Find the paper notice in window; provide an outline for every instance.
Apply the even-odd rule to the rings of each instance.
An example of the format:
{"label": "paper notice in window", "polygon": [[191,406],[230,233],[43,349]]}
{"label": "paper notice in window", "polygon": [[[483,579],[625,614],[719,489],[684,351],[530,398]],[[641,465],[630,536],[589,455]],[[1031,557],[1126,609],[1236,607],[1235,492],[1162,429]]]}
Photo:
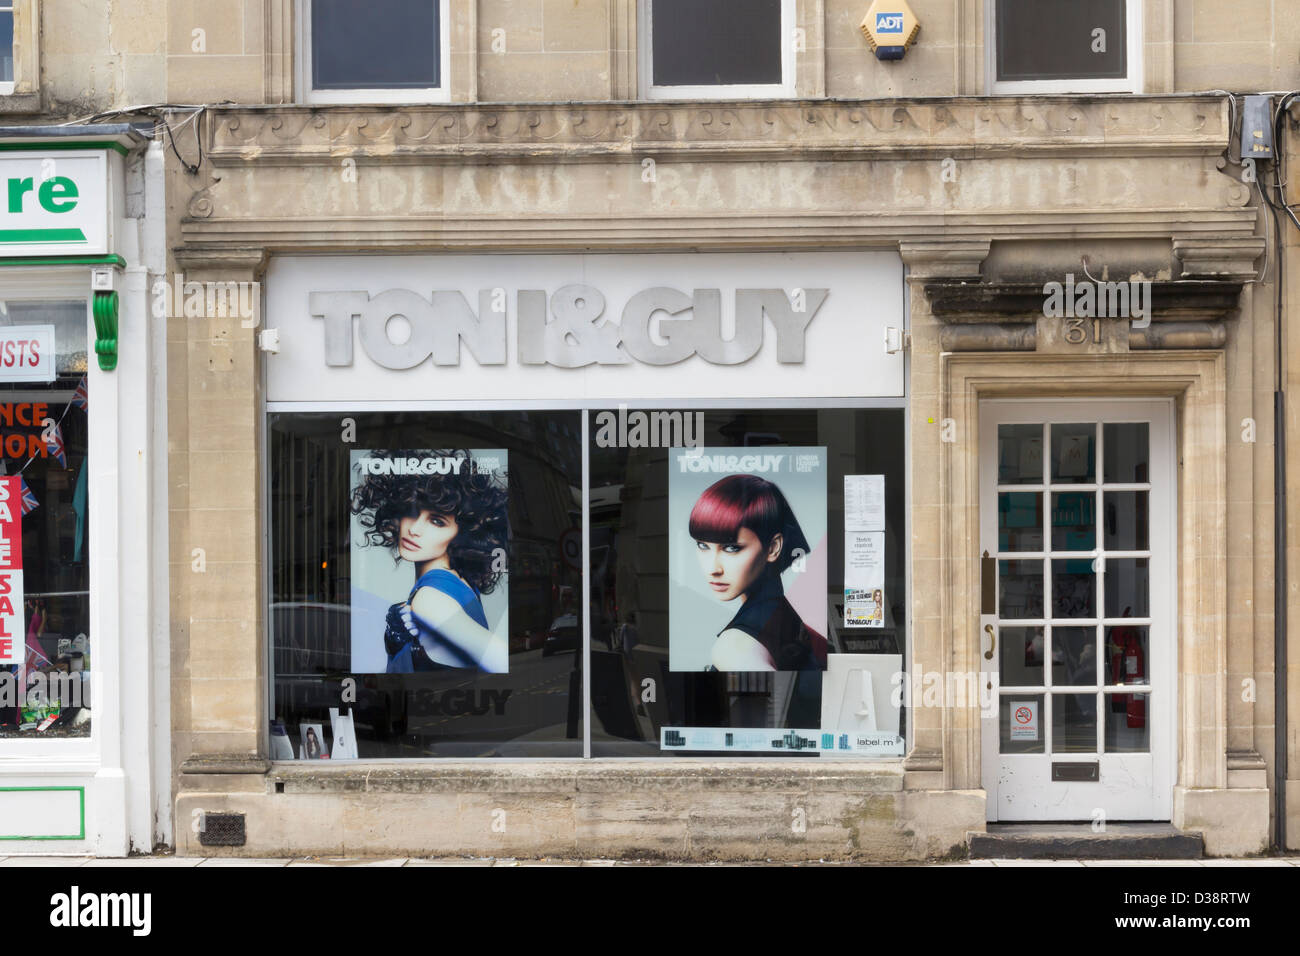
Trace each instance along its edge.
{"label": "paper notice in window", "polygon": [[846,532],[845,537],[844,622],[846,627],[884,627],[884,549],[885,535],[883,531],[869,532]]}
{"label": "paper notice in window", "polygon": [[885,530],[884,496],[885,490],[885,475],[845,475],[844,483],[845,532],[876,532]]}

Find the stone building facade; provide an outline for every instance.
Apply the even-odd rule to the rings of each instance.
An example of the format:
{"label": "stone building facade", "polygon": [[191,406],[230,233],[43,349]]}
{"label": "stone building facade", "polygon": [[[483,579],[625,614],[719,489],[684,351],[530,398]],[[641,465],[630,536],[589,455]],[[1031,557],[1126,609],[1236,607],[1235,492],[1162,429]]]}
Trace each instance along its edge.
{"label": "stone building facade", "polygon": [[[1300,838],[1296,667],[1278,688],[1278,607],[1291,662],[1299,660],[1292,593],[1278,606],[1274,391],[1293,365],[1281,320],[1295,295],[1277,275],[1297,262],[1289,223],[1278,241],[1260,204],[1272,167],[1241,162],[1244,93],[1300,86],[1300,35],[1280,3],[1146,1],[1127,11],[1127,66],[1109,90],[995,84],[997,22],[987,0],[908,0],[922,30],[902,60],[877,60],[858,28],[871,3],[819,0],[777,2],[787,40],[778,92],[676,95],[655,85],[649,5],[631,0],[441,0],[437,92],[420,102],[318,94],[307,5],[278,0],[127,4],[98,20],[73,2],[42,2],[41,119],[145,103],[206,104],[167,161],[167,283],[262,293],[258,316],[205,304],[166,318],[172,836],[179,853],[446,854],[915,859],[961,853],[969,834],[1001,821],[1156,820],[1202,835],[1209,855],[1253,854]],[[659,598],[672,566],[650,540],[664,462],[630,453],[602,497],[597,411],[616,407],[708,411],[709,444],[818,446],[886,483],[884,525],[886,626],[907,693],[895,724],[900,748],[798,757],[765,749],[670,754],[684,728],[855,730],[771,717],[784,683],[674,671],[675,613]],[[499,449],[539,470],[526,507],[511,499],[510,524],[538,544],[510,553],[510,620],[524,621],[533,603],[548,636],[575,628],[580,640],[553,654],[510,625],[510,672],[548,682],[562,714],[522,684],[510,687],[529,709],[516,731],[477,723],[462,741],[445,693],[418,735],[412,685],[370,679],[347,658],[346,618],[361,564],[347,538],[349,499],[324,477],[401,429]],[[758,353],[749,372],[772,376],[765,392],[731,359],[642,360],[673,344],[662,323],[619,379],[529,359],[519,329],[534,289],[551,298],[578,283],[623,308],[613,290],[682,289],[700,317],[699,290],[749,291],[765,271],[790,298],[829,289],[797,355]],[[372,320],[365,308],[389,290],[459,292],[470,310],[449,359],[375,362],[395,314],[423,337],[413,303]],[[850,527],[834,464],[825,511],[832,656],[873,655],[843,620]],[[340,739],[313,687],[357,720],[360,758],[307,764],[309,724]],[[347,360],[321,347],[327,296],[347,293]],[[887,732],[891,679],[849,660],[838,673],[874,673],[873,731]],[[497,287],[507,294],[499,364],[484,328]],[[1130,305],[1108,315],[1076,295],[1084,286]],[[701,704],[705,677],[727,698],[727,719]],[[742,695],[765,699],[766,717],[737,724]]]}

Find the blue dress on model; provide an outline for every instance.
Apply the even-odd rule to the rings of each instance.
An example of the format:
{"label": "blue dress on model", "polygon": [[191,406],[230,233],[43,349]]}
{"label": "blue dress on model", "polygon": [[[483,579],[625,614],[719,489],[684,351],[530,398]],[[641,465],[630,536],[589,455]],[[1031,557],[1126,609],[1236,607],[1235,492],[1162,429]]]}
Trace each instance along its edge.
{"label": "blue dress on model", "polygon": [[[478,663],[442,636],[433,625],[412,613],[410,602],[421,588],[431,587],[455,599],[470,618],[484,628],[488,628],[479,593],[450,570],[434,569],[427,572],[417,580],[406,601],[393,604],[388,611],[384,638],[388,659],[387,673],[405,673],[479,667]],[[429,658],[421,643],[421,637],[428,637],[435,643],[448,648],[464,661],[460,665],[441,664]]]}

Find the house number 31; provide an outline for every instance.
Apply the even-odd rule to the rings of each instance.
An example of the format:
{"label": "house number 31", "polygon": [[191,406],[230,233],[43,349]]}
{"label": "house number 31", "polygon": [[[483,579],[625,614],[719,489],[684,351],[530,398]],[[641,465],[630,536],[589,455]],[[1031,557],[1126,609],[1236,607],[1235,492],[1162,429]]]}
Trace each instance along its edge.
{"label": "house number 31", "polygon": [[1066,328],[1064,336],[1066,343],[1073,345],[1082,345],[1089,341],[1096,343],[1101,343],[1101,322],[1099,318],[1091,318],[1091,339],[1089,339],[1089,320],[1085,318],[1072,318],[1066,320]]}

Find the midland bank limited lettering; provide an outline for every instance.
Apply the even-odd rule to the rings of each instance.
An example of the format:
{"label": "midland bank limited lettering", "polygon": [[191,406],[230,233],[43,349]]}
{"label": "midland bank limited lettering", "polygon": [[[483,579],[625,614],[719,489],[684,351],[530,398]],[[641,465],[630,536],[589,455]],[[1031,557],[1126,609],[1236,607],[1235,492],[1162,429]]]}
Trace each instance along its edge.
{"label": "midland bank limited lettering", "polygon": [[[592,365],[625,365],[633,361],[656,366],[673,365],[695,356],[715,365],[736,365],[749,361],[762,349],[766,318],[775,332],[775,359],[784,365],[804,362],[806,331],[828,296],[828,289],[738,289],[734,298],[734,330],[724,339],[721,290],[696,288],[691,294],[668,287],[650,288],[630,296],[615,323],[603,293],[587,285],[566,285],[549,296],[542,290],[518,290],[516,297],[517,360],[521,364],[577,368]],[[504,365],[507,361],[507,306],[505,289],[481,290],[477,314],[459,291],[434,291],[430,300],[410,290],[394,289],[374,295],[364,292],[314,292],[309,295],[309,313],[322,321],[327,366],[351,366],[354,358],[354,324],[364,352],[375,363],[393,370],[411,369],[432,358],[436,366],[459,366],[462,343],[479,365]],[[391,319],[403,316],[410,334],[394,336]]]}

